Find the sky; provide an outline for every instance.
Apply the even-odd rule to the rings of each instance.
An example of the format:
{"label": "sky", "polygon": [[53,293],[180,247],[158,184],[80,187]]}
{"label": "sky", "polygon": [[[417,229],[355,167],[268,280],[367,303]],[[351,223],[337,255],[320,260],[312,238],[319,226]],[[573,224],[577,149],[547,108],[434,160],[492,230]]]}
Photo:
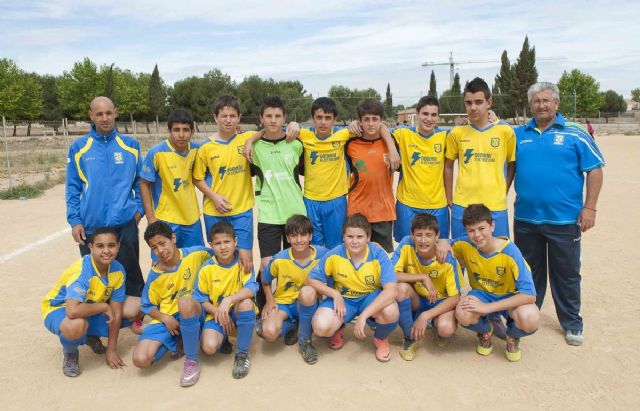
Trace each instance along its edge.
{"label": "sky", "polygon": [[632,89],[640,86],[640,1],[462,1],[294,0],[176,1],[128,0],[64,0],[30,1],[0,0],[0,58],[12,58],[23,70],[57,75],[71,69],[73,63],[87,57],[99,65],[115,63],[120,68],[150,73],[156,63],[167,85],[191,75],[199,76],[216,67],[238,81],[251,74],[278,80],[299,80],[314,97],[325,95],[333,84],[354,88],[375,88],[383,96],[389,82],[395,104],[413,104],[428,91],[431,68],[435,71],[439,93],[449,88],[449,65],[422,67],[425,62],[448,62],[450,52],[456,62],[486,61],[456,65],[462,83],[479,75],[491,85],[499,70],[501,53],[506,50],[512,63],[516,60],[526,35],[536,50],[539,80],[557,82],[563,72],[576,68],[595,77],[602,91],[612,89],[628,98]]}

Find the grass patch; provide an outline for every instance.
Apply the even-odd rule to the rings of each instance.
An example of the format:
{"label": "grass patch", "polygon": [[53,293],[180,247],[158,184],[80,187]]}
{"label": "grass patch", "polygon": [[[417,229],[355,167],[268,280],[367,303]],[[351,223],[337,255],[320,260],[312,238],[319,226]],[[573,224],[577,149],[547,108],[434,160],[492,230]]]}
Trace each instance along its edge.
{"label": "grass patch", "polygon": [[46,190],[64,182],[65,178],[64,173],[55,178],[51,178],[47,175],[44,180],[33,184],[23,184],[16,186],[14,186],[12,190],[8,188],[0,191],[0,200],[8,200],[29,199],[36,198],[42,195]]}

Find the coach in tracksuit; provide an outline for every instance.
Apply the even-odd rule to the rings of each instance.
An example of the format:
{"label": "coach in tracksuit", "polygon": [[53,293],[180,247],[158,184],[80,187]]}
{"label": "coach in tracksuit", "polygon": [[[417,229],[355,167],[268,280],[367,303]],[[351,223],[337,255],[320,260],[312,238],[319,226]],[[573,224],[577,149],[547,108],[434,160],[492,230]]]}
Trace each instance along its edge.
{"label": "coach in tracksuit", "polygon": [[145,283],[139,265],[139,246],[137,225],[144,212],[140,196],[139,179],[143,160],[139,142],[116,131],[115,126],[117,110],[111,100],[105,97],[96,97],[91,103],[89,116],[94,124],[89,134],[77,139],[70,147],[67,162],[66,189],[67,220],[72,228],[72,236],[79,245],[81,255],[89,254],[88,241],[94,229],[104,226],[115,228],[119,234],[120,248],[117,259],[126,269],[126,294],[132,296],[140,296]]}

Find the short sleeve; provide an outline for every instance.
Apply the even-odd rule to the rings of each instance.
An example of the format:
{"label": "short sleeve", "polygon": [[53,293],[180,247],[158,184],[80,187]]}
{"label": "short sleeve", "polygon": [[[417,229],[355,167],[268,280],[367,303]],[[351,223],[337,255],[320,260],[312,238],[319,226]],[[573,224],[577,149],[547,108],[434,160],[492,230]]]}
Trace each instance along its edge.
{"label": "short sleeve", "polygon": [[506,140],[507,153],[506,154],[506,162],[512,162],[516,161],[516,142],[515,133],[512,128],[508,125]]}
{"label": "short sleeve", "polygon": [[201,303],[210,301],[208,285],[207,276],[207,270],[206,266],[200,269],[197,275],[194,288],[192,292],[192,296],[197,302]]}
{"label": "short sleeve", "polygon": [[205,178],[207,166],[206,155],[207,151],[207,145],[205,142],[197,151],[196,156],[194,161],[193,172],[193,178],[196,180],[204,180]]}
{"label": "short sleeve", "polygon": [[140,176],[143,179],[150,182],[155,182],[157,178],[157,166],[155,162],[156,154],[156,150],[150,150],[147,155],[144,159]]}
{"label": "short sleeve", "polygon": [[84,273],[82,273],[66,285],[66,293],[65,300],[75,300],[81,302],[86,301],[87,294],[90,285],[88,276]]}
{"label": "short sleeve", "polygon": [[450,160],[456,160],[459,154],[459,150],[457,134],[457,127],[455,127],[447,134],[445,142],[445,157]]}
{"label": "short sleeve", "polygon": [[393,266],[389,258],[386,253],[377,247],[372,247],[375,259],[379,261],[380,267],[380,281],[382,286],[388,283],[397,282],[397,280]]}

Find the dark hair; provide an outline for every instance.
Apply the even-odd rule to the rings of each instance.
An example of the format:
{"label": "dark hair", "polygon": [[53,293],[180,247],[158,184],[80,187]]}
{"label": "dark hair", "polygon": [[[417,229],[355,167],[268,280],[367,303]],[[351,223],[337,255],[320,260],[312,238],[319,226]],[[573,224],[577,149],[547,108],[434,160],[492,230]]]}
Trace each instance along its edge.
{"label": "dark hair", "polygon": [[331,98],[325,97],[321,97],[315,100],[314,100],[311,106],[311,116],[313,117],[317,110],[321,110],[327,113],[332,113],[336,119],[338,114],[337,109],[335,102]]}
{"label": "dark hair", "polygon": [[282,100],[279,96],[269,96],[264,99],[264,100],[261,106],[260,116],[264,115],[264,111],[268,108],[279,108],[282,110],[283,114],[286,114],[286,112],[283,101]]}
{"label": "dark hair", "polygon": [[489,99],[491,97],[491,93],[490,89],[488,85],[482,78],[476,77],[465,85],[463,95],[467,93],[472,93],[483,92],[485,99]]}
{"label": "dark hair", "polygon": [[116,238],[116,242],[119,242],[119,237],[116,229],[115,229],[111,227],[99,227],[94,230],[92,235],[90,238],[89,243],[92,244],[96,236],[104,234],[111,234]]}
{"label": "dark hair", "polygon": [[425,213],[418,213],[414,218],[411,225],[411,233],[413,234],[415,230],[424,229],[432,229],[435,233],[439,233],[439,225],[438,221],[435,216]]}
{"label": "dark hair", "polygon": [[217,98],[214,103],[213,108],[213,113],[216,117],[224,107],[230,107],[236,110],[238,115],[240,115],[240,103],[238,98],[234,96],[230,95],[224,95]]}
{"label": "dark hair", "polygon": [[285,226],[285,235],[306,234],[313,234],[313,226],[310,219],[303,215],[293,215],[287,219]]}
{"label": "dark hair", "polygon": [[374,115],[378,116],[382,119],[384,119],[384,106],[378,100],[372,99],[364,99],[358,104],[357,109],[357,113],[359,120],[365,115]]}
{"label": "dark hair", "polygon": [[440,105],[439,107],[439,102],[437,98],[433,96],[423,96],[418,102],[416,106],[416,114],[419,113],[422,108],[429,105],[437,107],[439,112]]}
{"label": "dark hair", "polygon": [[214,236],[218,234],[226,234],[232,237],[236,237],[235,229],[233,227],[229,222],[225,221],[219,221],[212,226],[210,230],[210,237],[212,240]]}
{"label": "dark hair", "polygon": [[191,130],[194,130],[194,121],[192,115],[186,109],[179,108],[172,111],[169,115],[167,121],[168,128],[170,131],[172,127],[175,123],[184,124],[188,124]]}
{"label": "dark hair", "polygon": [[150,239],[156,236],[156,235],[160,235],[165,237],[171,240],[174,233],[170,226],[166,223],[162,221],[158,220],[147,227],[144,233],[144,240],[148,243]]}
{"label": "dark hair", "polygon": [[464,210],[462,220],[463,226],[465,227],[483,222],[487,222],[488,224],[492,224],[493,218],[490,210],[483,204],[471,204]]}
{"label": "dark hair", "polygon": [[348,215],[343,226],[343,236],[346,232],[347,228],[359,228],[365,231],[366,235],[371,237],[371,225],[368,220],[362,213],[357,213],[352,215]]}

